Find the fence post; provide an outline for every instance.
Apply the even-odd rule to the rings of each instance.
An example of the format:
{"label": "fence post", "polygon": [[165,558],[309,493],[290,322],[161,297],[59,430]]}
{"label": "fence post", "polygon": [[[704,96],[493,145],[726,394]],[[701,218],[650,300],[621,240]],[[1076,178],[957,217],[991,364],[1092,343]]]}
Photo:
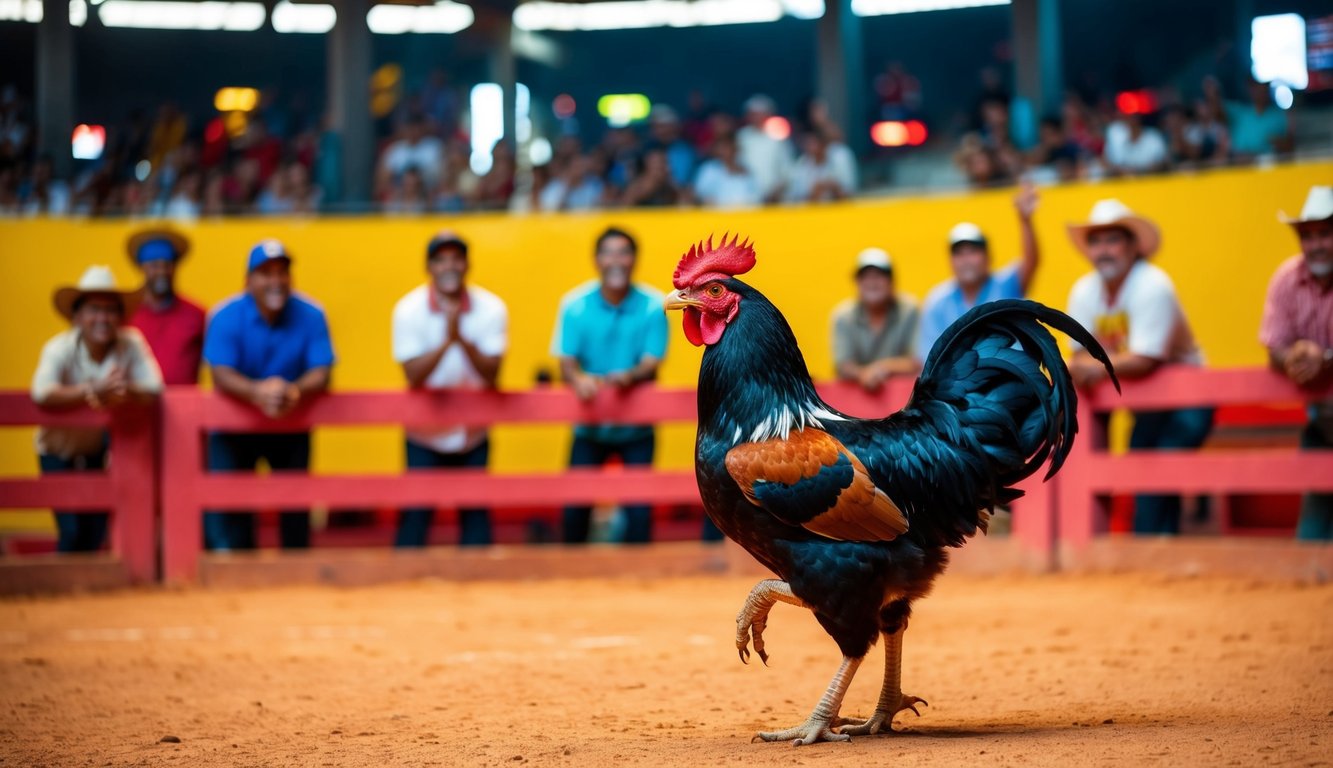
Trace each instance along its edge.
{"label": "fence post", "polygon": [[1061,474],[1058,489],[1058,536],[1060,549],[1070,548],[1076,551],[1085,548],[1096,534],[1106,529],[1106,512],[1101,501],[1093,493],[1094,475],[1098,470],[1099,458],[1105,455],[1107,447],[1107,419],[1100,418],[1092,405],[1093,392],[1081,392],[1078,408],[1079,435],[1075,440]]}
{"label": "fence post", "polygon": [[201,399],[204,395],[192,389],[168,390],[163,398],[162,419],[163,460],[162,465],[162,533],[163,577],[166,582],[191,582],[197,578],[199,554],[202,548],[202,502],[193,482],[201,475],[204,469],[202,439],[199,423]]}
{"label": "fence post", "polygon": [[158,488],[156,482],[156,441],[158,405],[130,408],[113,413],[110,425],[111,438],[108,471],[113,491],[112,512],[113,531],[122,561],[132,582],[139,583],[155,581],[157,576],[155,519],[158,503]]}
{"label": "fence post", "polygon": [[1018,543],[1023,551],[1025,565],[1034,570],[1049,571],[1054,565],[1056,501],[1058,497],[1059,474],[1047,481],[1041,481],[1044,473],[1040,471],[1020,485],[1026,495],[1014,502],[1011,520],[1011,535]]}

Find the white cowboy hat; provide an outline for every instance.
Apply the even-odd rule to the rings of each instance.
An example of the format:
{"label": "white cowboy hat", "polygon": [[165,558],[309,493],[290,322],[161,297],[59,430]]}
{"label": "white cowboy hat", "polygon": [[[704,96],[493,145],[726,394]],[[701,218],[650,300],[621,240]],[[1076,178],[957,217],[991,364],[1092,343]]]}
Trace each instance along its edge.
{"label": "white cowboy hat", "polygon": [[1280,211],[1278,217],[1281,222],[1295,226],[1306,223],[1329,220],[1333,217],[1333,186],[1312,186],[1308,194],[1298,219],[1290,217]]}
{"label": "white cowboy hat", "polygon": [[1151,257],[1160,247],[1161,235],[1157,225],[1148,219],[1136,214],[1118,199],[1105,199],[1094,204],[1087,222],[1082,224],[1068,224],[1067,228],[1070,239],[1078,250],[1086,255],[1088,251],[1087,238],[1091,231],[1115,227],[1122,228],[1132,233],[1136,241],[1139,253],[1145,258]]}
{"label": "white cowboy hat", "polygon": [[67,319],[72,319],[75,304],[83,297],[90,294],[114,296],[120,300],[123,308],[123,318],[127,319],[133,312],[141,297],[140,291],[129,291],[118,288],[114,276],[109,267],[102,265],[95,265],[87,268],[75,286],[61,287],[54,292],[53,302],[57,312]]}

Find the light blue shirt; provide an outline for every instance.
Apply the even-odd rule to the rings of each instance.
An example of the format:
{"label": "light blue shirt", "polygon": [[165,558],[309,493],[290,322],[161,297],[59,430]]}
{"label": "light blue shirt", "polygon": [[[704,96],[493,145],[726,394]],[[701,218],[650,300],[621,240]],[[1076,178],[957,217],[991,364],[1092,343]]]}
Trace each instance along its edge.
{"label": "light blue shirt", "polygon": [[1288,127],[1287,115],[1275,105],[1268,105],[1262,113],[1256,113],[1252,104],[1228,103],[1226,111],[1230,130],[1231,148],[1234,153],[1245,155],[1259,155],[1274,152],[1271,142],[1286,135]]}
{"label": "light blue shirt", "polygon": [[949,280],[936,286],[927,296],[922,308],[917,353],[923,361],[927,358],[933,345],[949,326],[977,304],[998,300],[1024,297],[1017,262],[997,272],[992,272],[978,293],[975,304],[969,305],[956,281]]}
{"label": "light blue shirt", "polygon": [[[663,359],[666,351],[668,331],[663,294],[650,287],[633,283],[626,298],[619,305],[612,305],[601,294],[599,281],[593,280],[575,288],[562,298],[551,350],[553,356],[574,358],[585,372],[594,375],[604,375],[633,368],[645,355]],[[653,434],[651,426],[582,425],[576,428],[575,435],[607,442],[626,442]]]}

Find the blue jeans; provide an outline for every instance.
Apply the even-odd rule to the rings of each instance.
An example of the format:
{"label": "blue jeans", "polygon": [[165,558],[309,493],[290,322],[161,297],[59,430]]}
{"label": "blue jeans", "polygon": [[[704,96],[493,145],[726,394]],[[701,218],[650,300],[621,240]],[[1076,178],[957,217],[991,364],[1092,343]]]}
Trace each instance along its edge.
{"label": "blue jeans", "polygon": [[[56,509],[54,513],[58,535],[57,552],[88,552],[100,550],[105,540],[109,517],[109,512],[69,512]],[[38,455],[41,474],[87,471],[99,471],[105,469],[106,453],[104,449],[97,454],[73,457],[68,459],[57,456]]]}
{"label": "blue jeans", "polygon": [[[626,466],[644,466],[652,464],[656,437],[652,435],[622,443],[610,443],[576,435],[571,448],[570,467],[593,466],[602,466],[613,456],[618,455]],[[591,515],[591,506],[569,506],[564,509],[562,533],[564,544],[586,543],[589,538]],[[624,543],[646,543],[651,541],[651,508],[647,505],[626,505],[624,509],[625,520]]]}
{"label": "blue jeans", "polygon": [[[235,433],[209,433],[207,445],[207,464],[210,471],[253,471],[260,458],[265,459],[273,470],[308,469],[310,453],[310,433],[239,434]],[[256,547],[256,516],[255,512],[209,510],[204,513],[204,535],[206,549],[217,551],[252,549]],[[308,548],[310,539],[308,510],[283,510],[280,515],[280,539],[282,548]]]}
{"label": "blue jeans", "polygon": [[[1131,449],[1187,450],[1201,447],[1211,430],[1214,411],[1208,407],[1164,411],[1134,412],[1134,424],[1129,443]],[[1134,532],[1138,534],[1179,534],[1182,500],[1179,495],[1138,495],[1135,499]]]}
{"label": "blue jeans", "polygon": [[[1307,493],[1302,496],[1300,513],[1296,534],[1298,540],[1333,540],[1333,493]],[[1307,425],[1301,436],[1301,448],[1309,450],[1333,450],[1333,435],[1326,434],[1318,422],[1312,419]]]}
{"label": "blue jeans", "polygon": [[[405,444],[406,460],[408,469],[417,468],[468,467],[487,467],[489,454],[489,441],[484,441],[472,450],[461,453],[443,453],[407,440]],[[403,509],[400,514],[395,541],[395,547],[426,547],[435,509],[431,507]],[[485,546],[492,544],[492,532],[489,511],[484,508],[465,508],[459,510],[460,546]]]}

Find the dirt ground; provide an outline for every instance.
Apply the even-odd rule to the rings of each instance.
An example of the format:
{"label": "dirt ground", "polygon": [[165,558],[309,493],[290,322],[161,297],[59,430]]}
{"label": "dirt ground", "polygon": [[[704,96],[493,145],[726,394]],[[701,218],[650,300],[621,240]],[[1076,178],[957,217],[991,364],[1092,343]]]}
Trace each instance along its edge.
{"label": "dirt ground", "polygon": [[[419,583],[362,589],[282,588],[251,591],[155,591],[0,601],[0,766],[181,766],[690,765],[1304,765],[1333,765],[1333,587],[1276,586],[1214,579],[1171,580],[1148,576],[970,578],[945,575],[934,595],[920,603],[904,643],[904,690],[930,701],[921,718],[900,714],[895,734],[803,747],[749,742],[754,732],[803,722],[837,666],[837,650],[807,612],[778,604],[766,635],[772,666],[740,664],[733,643],[733,617],[752,584],[747,578],[502,583]],[[884,662],[877,648],[861,668],[843,714],[870,713]]]}

